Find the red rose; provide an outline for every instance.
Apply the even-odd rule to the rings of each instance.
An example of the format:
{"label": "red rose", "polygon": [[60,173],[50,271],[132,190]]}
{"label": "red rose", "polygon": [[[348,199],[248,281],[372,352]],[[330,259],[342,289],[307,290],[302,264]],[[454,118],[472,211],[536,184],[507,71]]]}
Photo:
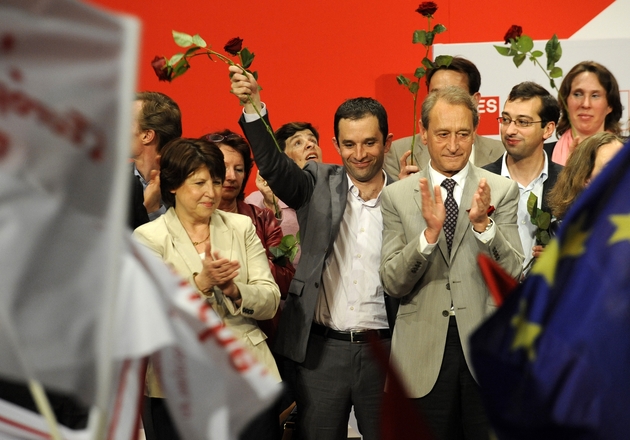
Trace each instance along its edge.
{"label": "red rose", "polygon": [[416,12],[426,17],[432,16],[436,11],[438,8],[437,4],[433,2],[422,2],[416,10]]}
{"label": "red rose", "polygon": [[238,37],[236,37],[228,41],[224,47],[224,50],[228,53],[234,56],[239,55],[237,54],[241,51],[242,47],[243,40]]}
{"label": "red rose", "polygon": [[160,81],[166,81],[170,82],[172,78],[169,73],[167,67],[167,62],[166,58],[162,57],[156,56],[151,63],[154,70],[157,76]]}
{"label": "red rose", "polygon": [[504,36],[505,44],[510,44],[510,39],[514,39],[514,40],[518,38],[522,35],[522,27],[517,25],[512,25]]}

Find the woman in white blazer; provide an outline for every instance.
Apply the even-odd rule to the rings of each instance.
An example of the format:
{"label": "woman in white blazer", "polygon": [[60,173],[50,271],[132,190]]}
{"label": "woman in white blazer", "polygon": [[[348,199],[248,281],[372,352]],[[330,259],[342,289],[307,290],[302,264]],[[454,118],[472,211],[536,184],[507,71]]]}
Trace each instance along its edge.
{"label": "woman in white blazer", "polygon": [[[265,341],[266,336],[259,328],[255,320],[271,319],[276,312],[280,299],[279,289],[270,272],[267,257],[250,219],[245,216],[223,212],[216,209],[221,201],[221,187],[226,174],[223,156],[218,147],[204,140],[180,138],[171,142],[164,147],[161,158],[160,187],[163,201],[169,208],[165,214],[153,221],[141,226],[134,231],[134,237],[170,265],[205,297],[226,324],[261,363],[280,381],[280,377],[273,357]],[[147,392],[153,404],[163,405],[160,386],[150,365],[147,374]],[[162,438],[156,431],[156,437]]]}

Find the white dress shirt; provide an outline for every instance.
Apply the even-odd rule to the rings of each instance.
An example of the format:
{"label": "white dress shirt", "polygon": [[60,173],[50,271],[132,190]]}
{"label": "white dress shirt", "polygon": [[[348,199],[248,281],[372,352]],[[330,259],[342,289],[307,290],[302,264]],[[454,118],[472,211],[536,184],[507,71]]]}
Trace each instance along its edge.
{"label": "white dress shirt", "polygon": [[348,176],[349,187],[346,205],[339,231],[333,245],[333,249],[325,262],[314,320],[318,323],[336,330],[381,329],[388,328],[384,299],[384,294],[379,275],[383,226],[380,205],[381,192],[373,200],[365,201],[360,198],[358,190]]}
{"label": "white dress shirt", "polygon": [[[517,218],[518,220],[518,230],[525,258],[523,262],[523,267],[526,268],[533,256],[532,250],[536,243],[535,233],[537,228],[531,221],[531,217],[527,209],[527,204],[530,194],[533,193],[538,197],[538,208],[541,208],[543,193],[543,186],[548,177],[548,158],[546,152],[543,151],[544,157],[544,165],[540,174],[525,187],[517,182],[519,189],[519,197]],[[507,166],[506,161],[507,153],[504,153],[502,161],[501,175],[510,179],[512,179]]]}

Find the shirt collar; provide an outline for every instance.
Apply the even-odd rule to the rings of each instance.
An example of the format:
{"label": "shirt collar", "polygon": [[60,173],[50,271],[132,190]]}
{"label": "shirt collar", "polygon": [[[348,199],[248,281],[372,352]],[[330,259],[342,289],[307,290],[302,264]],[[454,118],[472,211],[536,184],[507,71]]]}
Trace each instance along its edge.
{"label": "shirt collar", "polygon": [[[429,161],[428,169],[432,184],[441,186],[442,182],[449,177],[445,176],[434,169],[431,164],[431,161]],[[467,162],[464,168],[456,174],[449,178],[455,180],[456,184],[463,188],[466,179],[470,168],[470,162]]]}
{"label": "shirt collar", "polygon": [[[544,160],[544,164],[540,174],[535,180],[540,179],[546,180],[548,176],[548,168],[549,166],[548,157],[545,151],[543,149]],[[511,179],[511,177],[506,162],[508,153],[507,152],[502,155],[501,168],[500,175]]]}
{"label": "shirt collar", "polygon": [[370,204],[374,204],[378,202],[382,193],[383,188],[388,185],[388,177],[387,173],[383,170],[382,171],[384,178],[384,184],[377,196],[373,199],[367,202],[362,199],[359,195],[359,190],[354,184],[347,172],[346,171],[346,176],[348,183],[348,192],[354,196],[355,198],[363,203]]}

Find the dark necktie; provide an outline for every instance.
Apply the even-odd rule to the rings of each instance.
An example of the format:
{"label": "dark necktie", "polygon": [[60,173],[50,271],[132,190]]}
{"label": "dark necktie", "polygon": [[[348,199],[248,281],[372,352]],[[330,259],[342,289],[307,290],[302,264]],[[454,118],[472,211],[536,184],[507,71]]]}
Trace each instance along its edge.
{"label": "dark necktie", "polygon": [[456,201],[454,200],[453,193],[456,182],[452,179],[445,179],[440,186],[444,187],[447,191],[447,196],[444,202],[446,212],[446,216],[443,227],[447,242],[448,251],[450,255],[458,214],[458,207]]}

